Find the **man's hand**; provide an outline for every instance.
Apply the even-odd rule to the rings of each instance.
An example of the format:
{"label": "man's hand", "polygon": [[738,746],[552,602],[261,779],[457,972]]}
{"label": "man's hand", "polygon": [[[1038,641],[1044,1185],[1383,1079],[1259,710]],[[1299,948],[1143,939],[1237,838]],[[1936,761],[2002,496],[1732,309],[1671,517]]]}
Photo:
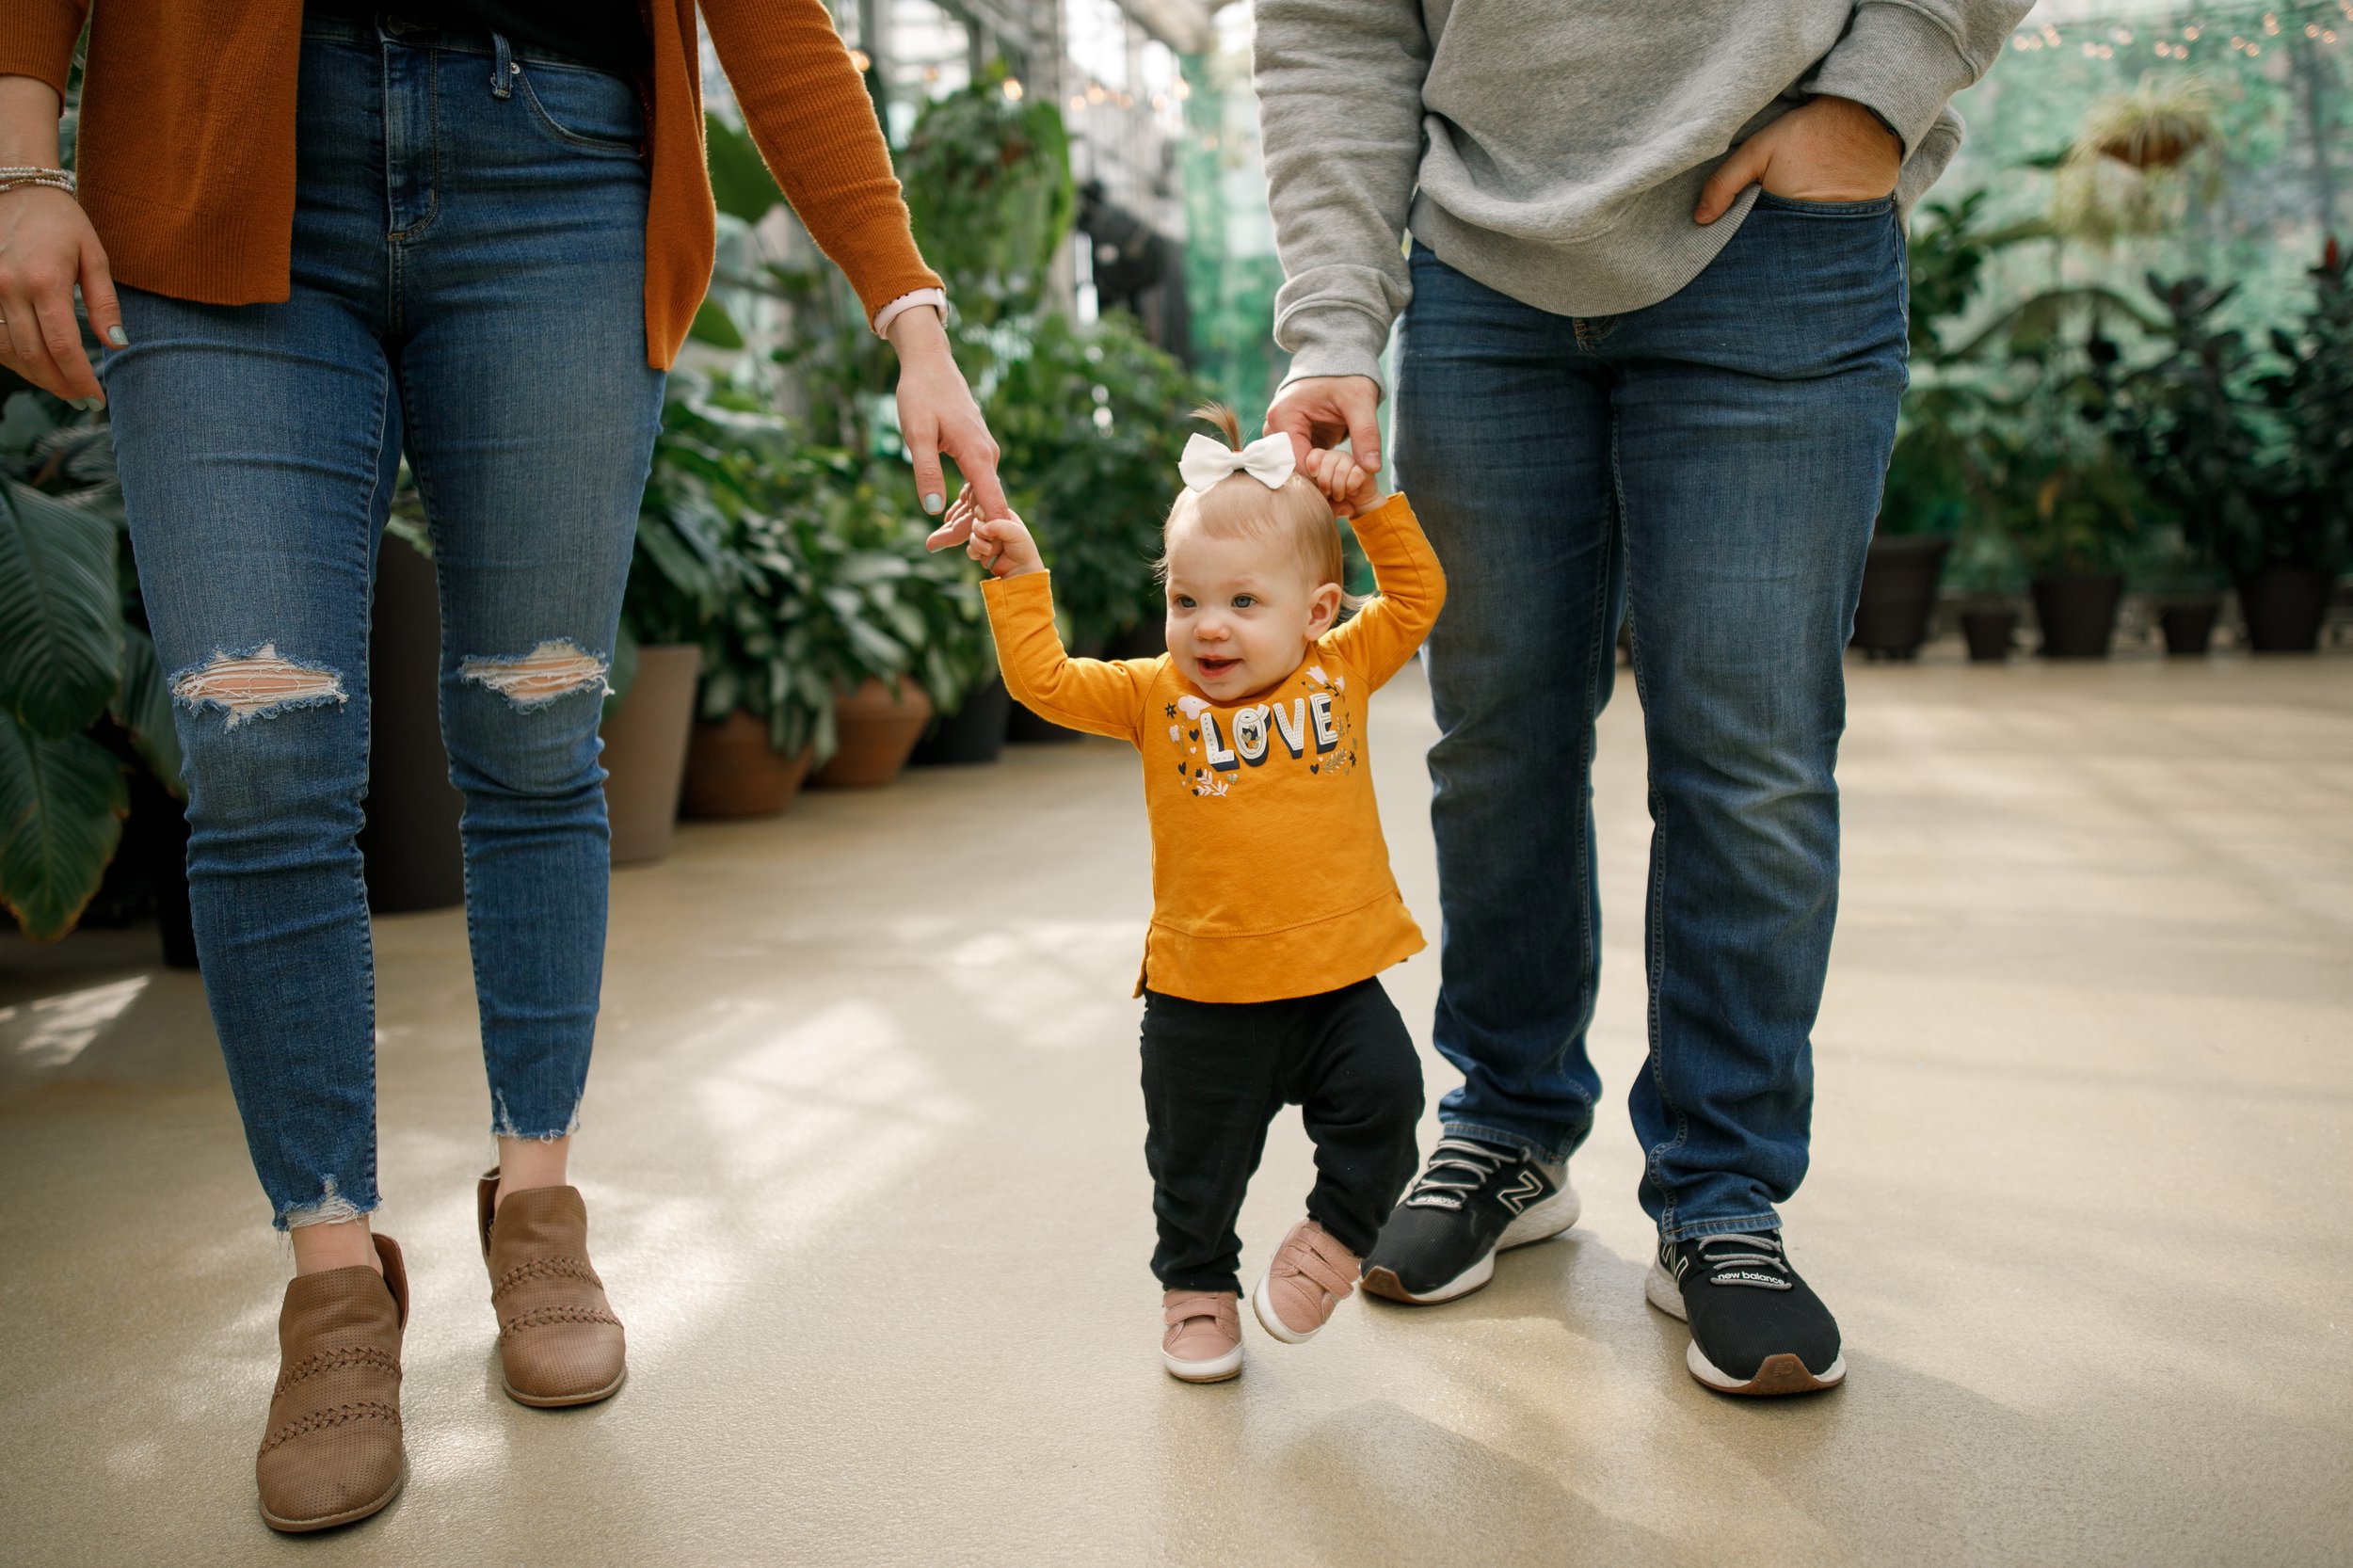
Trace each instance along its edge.
{"label": "man's hand", "polygon": [[995,518],[985,517],[969,490],[956,501],[941,528],[931,536],[931,548],[937,550],[962,540],[970,558],[984,565],[993,576],[1004,578],[1045,570],[1041,554],[1024,522],[1007,508]]}
{"label": "man's hand", "polygon": [[1292,440],[1295,459],[1305,472],[1311,449],[1335,447],[1345,438],[1358,465],[1369,472],[1378,472],[1382,462],[1377,409],[1380,399],[1379,384],[1367,376],[1308,377],[1290,382],[1280,390],[1265,420],[1264,432],[1287,434]]}
{"label": "man's hand", "polygon": [[977,492],[990,514],[1005,512],[1006,503],[996,473],[999,450],[953,358],[940,315],[932,308],[920,306],[904,311],[889,323],[888,335],[902,362],[896,393],[901,431],[914,468],[919,492],[926,512],[938,516],[946,502],[940,454],[954,458],[968,488]]}
{"label": "man's hand", "polygon": [[1355,518],[1369,510],[1380,501],[1382,492],[1376,475],[1348,453],[1327,450],[1310,450],[1303,471],[1323,490],[1337,517]]}
{"label": "man's hand", "polygon": [[1873,112],[1852,100],[1824,94],[1797,106],[1735,148],[1705,183],[1693,216],[1698,224],[1710,224],[1724,214],[1748,185],[1758,183],[1769,194],[1795,200],[1838,202],[1874,200],[1891,194],[1896,186],[1904,156],[1900,141]]}

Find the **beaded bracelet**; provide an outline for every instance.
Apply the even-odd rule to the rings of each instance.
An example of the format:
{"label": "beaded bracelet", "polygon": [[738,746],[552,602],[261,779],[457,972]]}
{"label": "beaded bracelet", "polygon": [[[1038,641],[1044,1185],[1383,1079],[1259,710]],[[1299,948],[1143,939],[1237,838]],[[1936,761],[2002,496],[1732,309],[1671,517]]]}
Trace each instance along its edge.
{"label": "beaded bracelet", "polygon": [[24,185],[45,186],[74,194],[76,184],[74,173],[68,170],[32,166],[0,166],[0,194]]}

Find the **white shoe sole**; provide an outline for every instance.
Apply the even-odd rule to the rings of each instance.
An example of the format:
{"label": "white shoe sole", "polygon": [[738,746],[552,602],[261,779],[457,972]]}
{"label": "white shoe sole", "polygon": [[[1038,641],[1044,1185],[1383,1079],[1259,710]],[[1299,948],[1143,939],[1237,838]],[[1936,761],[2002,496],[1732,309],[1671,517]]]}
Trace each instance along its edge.
{"label": "white shoe sole", "polygon": [[1409,1291],[1392,1271],[1379,1266],[1366,1271],[1364,1289],[1388,1300],[1416,1305],[1442,1304],[1470,1293],[1491,1282],[1497,1253],[1548,1240],[1572,1228],[1581,1214],[1581,1199],[1565,1176],[1558,1192],[1516,1216],[1501,1233],[1495,1247],[1475,1261],[1460,1274],[1431,1290],[1419,1293]]}
{"label": "white shoe sole", "polygon": [[[1687,1348],[1687,1366],[1692,1376],[1706,1387],[1728,1394],[1769,1397],[1823,1390],[1843,1382],[1846,1372],[1843,1352],[1817,1377],[1793,1352],[1767,1357],[1753,1378],[1741,1381],[1721,1370],[1702,1352],[1694,1338]],[[1644,1296],[1652,1306],[1688,1324],[1688,1314],[1676,1283],[1654,1256],[1644,1282]]]}
{"label": "white shoe sole", "polygon": [[1238,1376],[1241,1367],[1242,1348],[1239,1341],[1232,1350],[1222,1356],[1202,1360],[1185,1360],[1162,1352],[1164,1368],[1174,1379],[1193,1384],[1207,1384],[1226,1381]]}
{"label": "white shoe sole", "polygon": [[1304,1343],[1321,1330],[1321,1324],[1303,1332],[1291,1329],[1282,1321],[1273,1310],[1269,1290],[1271,1272],[1263,1275],[1252,1293],[1251,1299],[1254,1314],[1265,1331],[1279,1341],[1290,1344]]}

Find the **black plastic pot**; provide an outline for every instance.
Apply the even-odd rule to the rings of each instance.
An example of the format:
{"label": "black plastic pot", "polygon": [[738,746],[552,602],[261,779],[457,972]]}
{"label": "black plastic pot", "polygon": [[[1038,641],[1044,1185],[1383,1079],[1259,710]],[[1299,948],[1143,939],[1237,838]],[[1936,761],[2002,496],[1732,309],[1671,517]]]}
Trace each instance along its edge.
{"label": "black plastic pot", "polygon": [[2041,631],[2041,654],[2047,658],[2091,659],[2108,656],[2123,586],[2119,575],[2053,577],[2035,580],[2029,586]]}
{"label": "black plastic pot", "polygon": [[2202,657],[2209,651],[2213,631],[2219,613],[2219,599],[2182,601],[2165,606],[2157,614],[2168,655],[2177,657]]}
{"label": "black plastic pot", "polygon": [[1000,676],[992,673],[984,683],[968,693],[954,713],[936,718],[910,759],[910,766],[968,765],[996,762],[1005,742],[1012,701]]}
{"label": "black plastic pot", "polygon": [[2239,580],[2237,587],[2250,646],[2255,652],[2314,652],[2333,583],[2330,573],[2308,568],[2276,567]]}
{"label": "black plastic pot", "polygon": [[450,782],[439,715],[440,632],[434,565],[404,541],[388,536],[380,546],[370,646],[371,768],[364,824],[359,836],[370,907],[380,914],[451,907],[463,902],[464,882],[459,826],[463,797]]}
{"label": "black plastic pot", "polygon": [[1952,541],[1938,536],[1875,536],[1869,543],[1850,645],[1870,655],[1904,659],[1914,657],[1927,638],[1939,576]]}
{"label": "black plastic pot", "polygon": [[1970,662],[2003,663],[2012,649],[2019,616],[2014,609],[2003,607],[1963,610],[1961,617]]}

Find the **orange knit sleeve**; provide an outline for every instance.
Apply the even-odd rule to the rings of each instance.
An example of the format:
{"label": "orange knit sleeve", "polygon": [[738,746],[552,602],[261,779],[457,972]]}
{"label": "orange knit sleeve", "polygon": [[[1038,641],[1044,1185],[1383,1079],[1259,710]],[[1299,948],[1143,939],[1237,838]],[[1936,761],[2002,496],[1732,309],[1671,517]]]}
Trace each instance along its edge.
{"label": "orange knit sleeve", "polygon": [[73,50],[87,20],[89,0],[8,0],[0,6],[0,74],[25,75],[43,81],[64,98]]}
{"label": "orange knit sleeve", "polygon": [[917,289],[940,287],[940,279],[923,264],[872,103],[823,0],[700,0],[709,31],[753,138],[813,241],[845,273],[871,320],[883,306]]}

